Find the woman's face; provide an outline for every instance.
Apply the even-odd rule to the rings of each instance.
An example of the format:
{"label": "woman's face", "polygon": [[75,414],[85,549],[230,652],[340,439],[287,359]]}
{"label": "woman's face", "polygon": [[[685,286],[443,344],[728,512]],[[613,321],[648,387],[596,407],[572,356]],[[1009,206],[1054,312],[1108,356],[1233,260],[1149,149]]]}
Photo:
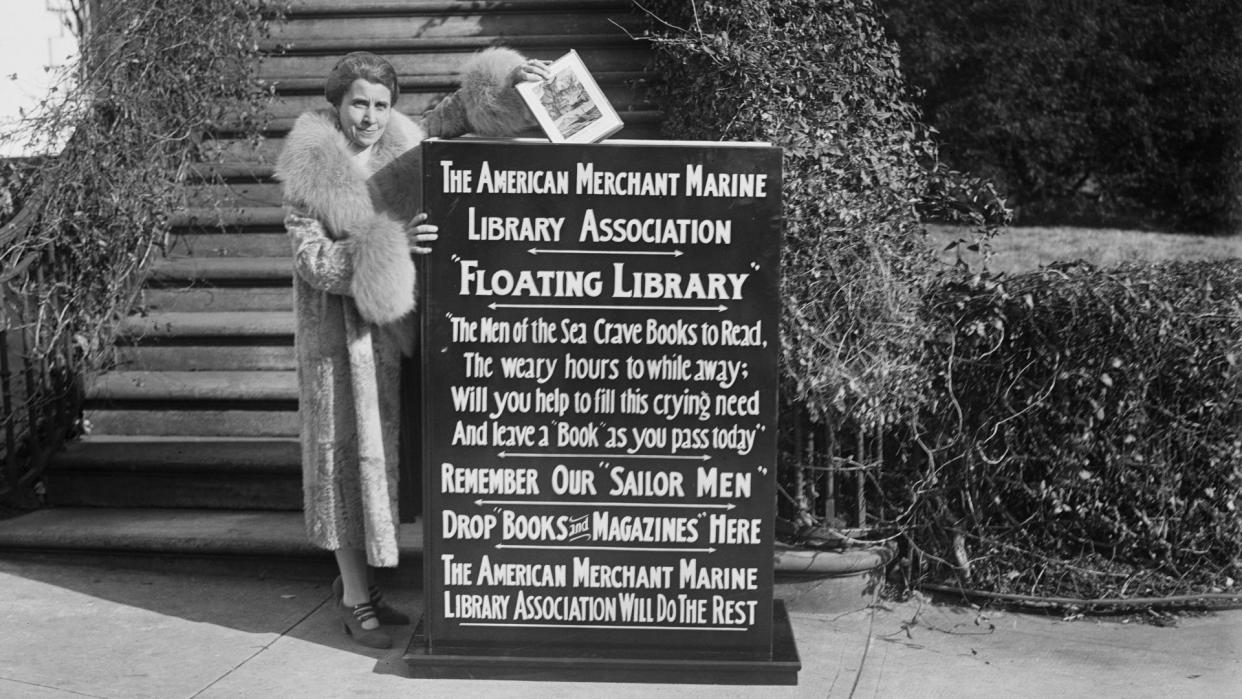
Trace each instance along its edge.
{"label": "woman's face", "polygon": [[388,87],[361,79],[356,79],[345,93],[338,108],[338,120],[342,130],[350,142],[359,150],[365,149],[377,142],[386,128],[389,119],[391,106],[391,93]]}

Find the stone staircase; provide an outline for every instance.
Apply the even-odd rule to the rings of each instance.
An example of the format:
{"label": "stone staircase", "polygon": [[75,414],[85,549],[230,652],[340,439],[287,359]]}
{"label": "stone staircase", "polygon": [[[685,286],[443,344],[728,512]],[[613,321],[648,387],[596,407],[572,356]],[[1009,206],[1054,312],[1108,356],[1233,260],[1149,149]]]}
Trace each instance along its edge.
{"label": "stone staircase", "polygon": [[454,73],[469,53],[494,44],[510,45],[531,56],[552,59],[573,47],[583,57],[627,125],[617,138],[654,138],[660,113],[636,100],[631,84],[642,77],[649,50],[619,27],[639,26],[628,0],[499,0],[485,3],[455,0],[296,0],[288,17],[267,42],[260,77],[277,85],[268,137],[257,149],[224,130],[211,138],[222,162],[202,167],[187,187],[187,207],[174,215],[175,236],[165,256],[154,263],[135,312],[124,321],[115,350],[116,368],[88,381],[85,406],[90,435],[66,447],[46,473],[47,508],[4,523],[0,530],[0,552],[142,553],[157,556],[181,555],[330,558],[305,543],[301,527],[301,494],[289,244],[283,230],[279,184],[272,180],[272,164],[293,121],[302,111],[323,106],[322,79],[341,53],[366,49],[388,57],[398,69],[403,94],[397,108],[408,114],[422,113],[455,88]]}

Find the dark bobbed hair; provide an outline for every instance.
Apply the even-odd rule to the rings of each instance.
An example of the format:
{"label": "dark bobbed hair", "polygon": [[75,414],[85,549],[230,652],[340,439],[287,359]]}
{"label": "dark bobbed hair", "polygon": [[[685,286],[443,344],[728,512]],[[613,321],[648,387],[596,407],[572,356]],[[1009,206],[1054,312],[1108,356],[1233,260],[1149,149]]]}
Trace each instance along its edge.
{"label": "dark bobbed hair", "polygon": [[350,53],[341,58],[329,73],[325,83],[325,97],[334,106],[339,106],[346,92],[355,80],[361,79],[387,87],[390,91],[392,103],[395,104],[399,96],[399,89],[396,70],[387,60],[370,52],[359,51]]}

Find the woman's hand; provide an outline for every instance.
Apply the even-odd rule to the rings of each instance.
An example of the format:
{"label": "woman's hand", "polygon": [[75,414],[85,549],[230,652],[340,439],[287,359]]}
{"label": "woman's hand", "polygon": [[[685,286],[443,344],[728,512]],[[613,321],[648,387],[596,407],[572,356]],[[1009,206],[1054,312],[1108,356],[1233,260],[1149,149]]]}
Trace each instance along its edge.
{"label": "woman's hand", "polygon": [[416,254],[427,254],[433,251],[429,245],[438,239],[438,226],[426,223],[427,213],[420,213],[406,224],[405,229],[411,253]]}
{"label": "woman's hand", "polygon": [[516,67],[511,74],[511,80],[512,84],[516,85],[522,82],[531,81],[544,81],[551,78],[551,74],[548,68],[549,62],[536,59],[528,59],[526,62]]}

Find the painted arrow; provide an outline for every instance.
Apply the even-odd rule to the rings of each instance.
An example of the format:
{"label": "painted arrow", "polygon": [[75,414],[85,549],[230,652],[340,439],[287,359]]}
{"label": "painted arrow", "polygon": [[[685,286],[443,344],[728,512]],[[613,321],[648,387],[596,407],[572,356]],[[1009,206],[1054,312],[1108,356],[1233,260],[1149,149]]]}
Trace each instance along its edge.
{"label": "painted arrow", "polygon": [[681,250],[665,251],[621,251],[599,250],[570,250],[548,249],[531,248],[527,252],[532,255],[545,254],[564,254],[587,255],[636,255],[659,256],[670,256],[679,257],[684,254]]}
{"label": "painted arrow", "polygon": [[689,626],[655,626],[566,624],[508,623],[474,622],[459,622],[460,626],[504,627],[515,628],[527,627],[544,628],[566,628],[616,630],[666,630],[675,631],[680,630],[703,631],[748,631],[747,627]]}
{"label": "painted arrow", "polygon": [[711,459],[710,455],[705,454],[699,455],[673,455],[651,454],[636,454],[632,455],[622,454],[589,454],[567,453],[523,453],[502,451],[497,454],[500,459],[511,458],[573,458],[628,459],[656,459],[679,460],[706,461]]}
{"label": "painted arrow", "polygon": [[723,504],[666,503],[630,503],[575,501],[533,501],[511,500],[486,500],[480,499],[473,502],[476,506],[489,505],[519,505],[542,506],[586,506],[604,508],[636,507],[643,508],[683,508],[706,509],[719,509],[732,510],[737,506],[733,503]]}
{"label": "painted arrow", "polygon": [[671,547],[665,548],[597,546],[576,545],[562,546],[530,545],[496,544],[494,548],[501,549],[553,550],[584,550],[607,551],[656,552],[689,553],[714,553],[718,550],[714,548],[675,548]]}
{"label": "painted arrow", "polygon": [[729,309],[726,305],[712,306],[637,306],[615,305],[565,304],[510,304],[492,303],[487,306],[490,310],[505,309],[535,309],[576,310],[580,309],[591,310],[623,310],[646,311],[692,311],[723,312]]}

